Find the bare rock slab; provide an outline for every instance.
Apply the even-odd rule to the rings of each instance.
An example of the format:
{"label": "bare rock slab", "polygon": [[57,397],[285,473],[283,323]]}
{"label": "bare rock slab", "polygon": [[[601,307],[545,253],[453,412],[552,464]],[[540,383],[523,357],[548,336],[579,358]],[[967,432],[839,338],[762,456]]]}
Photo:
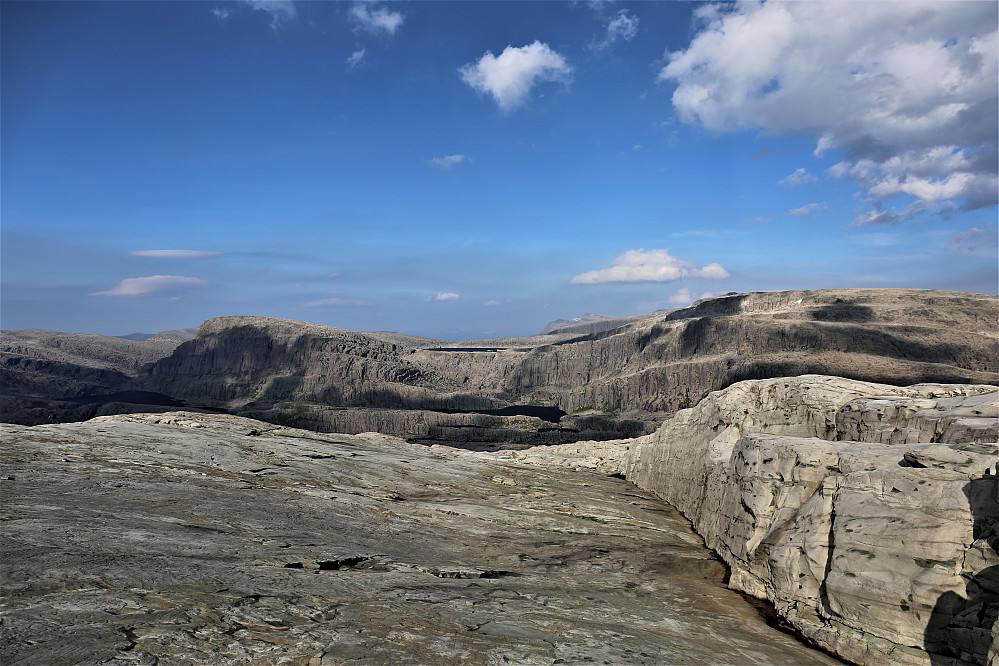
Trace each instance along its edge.
{"label": "bare rock slab", "polygon": [[4,425],[0,478],[4,596],[0,605],[0,648],[7,662],[22,664],[538,664],[571,663],[831,664],[836,661],[767,626],[747,600],[723,585],[724,568],[676,511],[624,481],[600,474],[533,467],[518,462],[440,447],[423,447],[380,435],[323,435],[225,415],[171,413],[104,417],[83,423],[28,427]]}

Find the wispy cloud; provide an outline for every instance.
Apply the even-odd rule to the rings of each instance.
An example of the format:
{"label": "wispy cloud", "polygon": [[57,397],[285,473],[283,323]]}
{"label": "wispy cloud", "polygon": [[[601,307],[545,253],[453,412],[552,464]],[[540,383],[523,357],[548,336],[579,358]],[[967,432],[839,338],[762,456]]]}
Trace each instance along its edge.
{"label": "wispy cloud", "polygon": [[297,10],[292,0],[243,0],[243,2],[254,10],[266,12],[270,16],[271,20],[270,27],[276,30],[297,18]]}
{"label": "wispy cloud", "polygon": [[778,181],[778,185],[795,186],[805,183],[817,181],[817,178],[809,173],[805,168],[799,168],[784,178]]}
{"label": "wispy cloud", "polygon": [[507,46],[498,57],[488,50],[477,62],[464,65],[458,70],[462,80],[478,92],[490,94],[503,111],[509,111],[525,103],[533,87],[539,82],[546,81],[568,83],[571,78],[572,70],[565,58],[540,41],[536,41],[531,44],[521,47]]}
{"label": "wispy cloud", "polygon": [[350,18],[354,21],[358,28],[373,34],[384,33],[391,36],[395,34],[405,21],[405,17],[402,13],[383,8],[372,10],[369,5],[362,3],[357,3],[350,9]]}
{"label": "wispy cloud", "polygon": [[130,278],[123,280],[110,290],[94,292],[90,295],[99,296],[139,296],[167,292],[182,288],[207,285],[209,283],[203,279],[192,277],[164,275]]}
{"label": "wispy cloud", "polygon": [[460,154],[454,154],[432,158],[427,161],[430,165],[443,169],[448,169],[453,166],[471,161],[467,156]]}
{"label": "wispy cloud", "polygon": [[573,277],[570,283],[577,284],[629,283],[638,282],[663,282],[686,278],[720,279],[729,278],[729,273],[719,263],[712,263],[698,268],[693,262],[672,256],[668,249],[663,249],[646,251],[642,249],[627,251],[616,259],[614,265],[610,268],[587,272]]}
{"label": "wispy cloud", "polygon": [[764,224],[768,223],[772,221],[772,217],[766,216],[759,216],[740,222],[740,225],[745,226],[756,224]]}
{"label": "wispy cloud", "polygon": [[174,249],[165,249],[163,250],[145,250],[133,251],[128,254],[137,256],[155,258],[186,259],[197,259],[223,256],[225,253],[217,252],[196,250]]}
{"label": "wispy cloud", "polygon": [[441,301],[456,300],[460,299],[460,295],[456,293],[452,292],[440,292],[435,297],[429,298],[426,300]]}
{"label": "wispy cloud", "polygon": [[353,69],[360,65],[364,60],[366,49],[362,48],[358,50],[353,52],[347,59],[348,68]]}
{"label": "wispy cloud", "polygon": [[211,12],[217,19],[221,20],[225,20],[231,16],[231,9],[216,7],[211,10]]}
{"label": "wispy cloud", "polygon": [[999,249],[999,237],[995,224],[991,223],[985,228],[973,227],[966,231],[960,232],[951,237],[948,242],[948,249],[954,253],[995,258]]}
{"label": "wispy cloud", "polygon": [[627,9],[621,9],[612,17],[606,23],[606,32],[604,36],[600,41],[596,41],[590,45],[591,50],[597,51],[605,49],[620,41],[631,41],[637,34],[639,25],[639,21],[638,17],[630,15]]}
{"label": "wispy cloud", "polygon": [[788,215],[799,217],[807,217],[816,214],[829,211],[829,206],[824,201],[819,203],[810,203],[804,206],[789,210]]}
{"label": "wispy cloud", "polygon": [[491,307],[498,306],[502,305],[501,301],[495,300],[488,300],[482,303],[483,306]]}

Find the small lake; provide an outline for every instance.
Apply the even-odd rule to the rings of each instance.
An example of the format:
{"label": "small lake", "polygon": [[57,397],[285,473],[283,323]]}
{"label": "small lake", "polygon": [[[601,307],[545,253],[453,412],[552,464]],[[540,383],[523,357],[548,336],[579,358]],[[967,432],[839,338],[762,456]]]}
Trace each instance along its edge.
{"label": "small lake", "polygon": [[185,402],[177,400],[167,395],[150,391],[133,390],[92,396],[85,396],[67,399],[64,401],[80,405],[103,404],[113,402],[160,406],[179,407],[188,406]]}

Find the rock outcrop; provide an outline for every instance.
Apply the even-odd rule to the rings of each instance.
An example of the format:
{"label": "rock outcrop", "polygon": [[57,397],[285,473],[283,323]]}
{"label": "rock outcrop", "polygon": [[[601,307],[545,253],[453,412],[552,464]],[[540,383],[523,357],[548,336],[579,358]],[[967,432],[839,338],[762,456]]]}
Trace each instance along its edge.
{"label": "rock outcrop", "polygon": [[997,478],[999,459],[999,392],[992,386],[944,385],[888,386],[831,377],[806,376],[739,383],[709,396],[692,409],[681,410],[653,435],[614,443],[591,442],[499,454],[516,460],[617,473],[675,505],[731,568],[730,586],[772,603],[777,612],[812,641],[851,661],[864,664],[995,664],[999,582]]}
{"label": "rock outcrop", "polygon": [[746,599],[723,586],[724,568],[675,510],[624,481],[601,475],[549,471],[438,446],[426,447],[379,435],[324,435],[231,416],[183,412],[105,417],[83,423],[0,427],[5,449],[0,464],[4,538],[0,539],[4,593],[0,603],[0,647],[4,663],[50,666],[65,664],[309,664],[435,664],[672,663],[833,665],[835,660],[766,625]]}

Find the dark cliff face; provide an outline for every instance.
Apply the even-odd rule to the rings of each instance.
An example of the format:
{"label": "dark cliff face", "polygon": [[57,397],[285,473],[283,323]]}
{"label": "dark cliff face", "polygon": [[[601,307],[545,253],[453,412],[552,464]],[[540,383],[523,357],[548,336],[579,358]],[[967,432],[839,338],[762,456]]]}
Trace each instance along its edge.
{"label": "dark cliff face", "polygon": [[[286,418],[289,422],[342,429],[353,419],[401,434],[441,434],[441,418],[406,415],[406,410],[479,412],[515,404],[549,405],[573,414],[594,410],[618,414],[634,409],[646,414],[646,429],[680,408],[691,406],[710,392],[742,380],[806,374],[826,374],[899,385],[927,382],[995,383],[999,378],[995,331],[996,297],[916,290],[831,290],[730,295],[700,302],[694,306],[605,331],[526,349],[475,352],[441,351],[409,348],[357,333],[307,324],[249,317],[223,318],[206,323],[200,336],[150,367],[143,387],[187,399],[191,404]],[[502,426],[491,419],[476,427],[464,419],[460,437],[473,439]],[[396,417],[387,413],[319,416],[315,412],[330,408],[398,410]],[[622,418],[601,430],[601,436],[622,436],[642,430],[632,418],[626,428]],[[583,433],[563,418],[564,440]],[[556,424],[539,425],[550,433]]]}
{"label": "dark cliff face", "polygon": [[[740,294],[706,299],[684,309],[642,318],[617,328],[553,340],[549,335],[519,340],[514,348],[495,342],[479,347],[464,342],[467,352],[412,347],[370,335],[307,323],[256,317],[225,317],[206,321],[197,336],[131,378],[129,389],[162,393],[196,407],[223,410],[320,430],[360,431],[376,429],[393,434],[456,440],[494,440],[498,433],[512,441],[548,443],[577,439],[625,437],[649,431],[675,410],[694,405],[708,393],[742,380],[806,374],[825,374],[898,385],[926,382],[999,383],[997,340],[999,297],[939,291],[849,289]],[[569,414],[557,422],[523,415],[482,415],[513,404],[555,407]]]}

